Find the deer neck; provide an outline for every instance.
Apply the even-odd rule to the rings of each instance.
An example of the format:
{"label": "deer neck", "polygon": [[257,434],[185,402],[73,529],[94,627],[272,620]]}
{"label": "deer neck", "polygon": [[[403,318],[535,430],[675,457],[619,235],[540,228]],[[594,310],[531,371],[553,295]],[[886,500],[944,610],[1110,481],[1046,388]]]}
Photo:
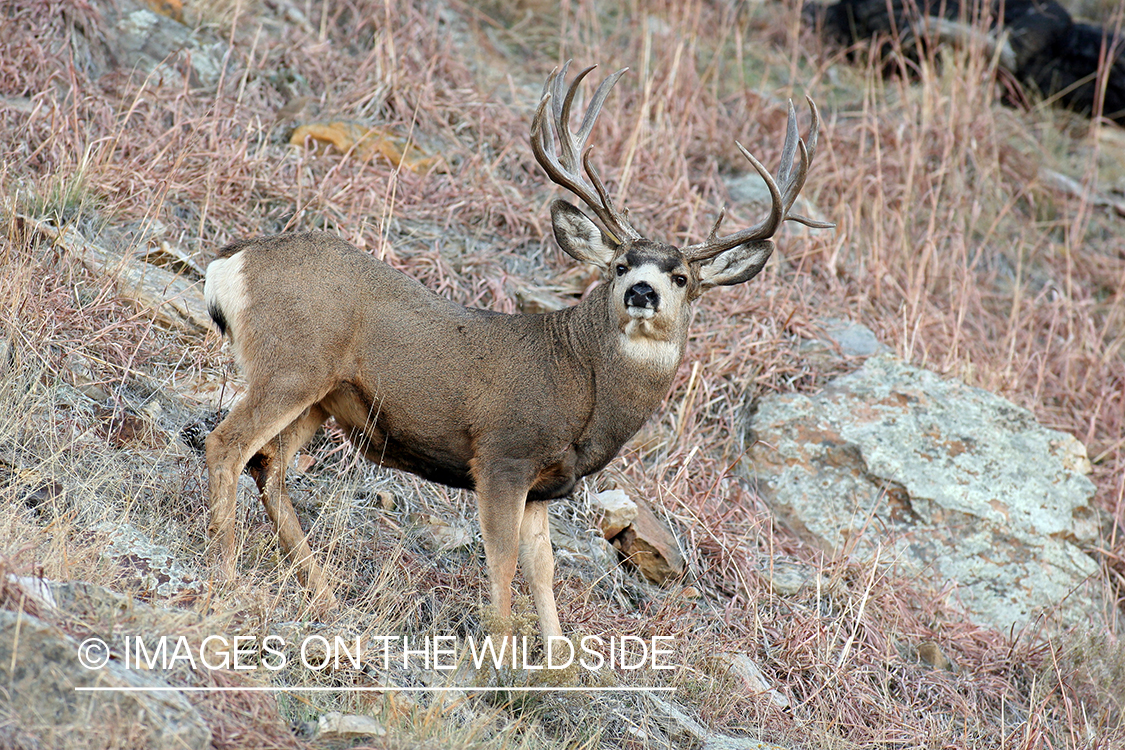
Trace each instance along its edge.
{"label": "deer neck", "polygon": [[687,331],[687,320],[679,321],[667,338],[656,339],[633,330],[626,330],[613,312],[609,297],[610,284],[596,287],[579,305],[556,313],[557,341],[565,341],[570,355],[578,361],[581,371],[587,373],[591,410],[585,429],[577,444],[587,464],[584,473],[601,468],[636,433],[662,402],[668,392],[683,355]]}
{"label": "deer neck", "polygon": [[[558,313],[570,347],[579,358],[592,364],[594,370],[605,376],[640,382],[653,381],[670,385],[684,354],[689,318],[687,309],[680,317],[660,324],[644,320],[619,320],[609,297],[613,286],[604,283],[595,288],[579,304]],[[666,386],[656,399],[658,403],[666,393]]]}

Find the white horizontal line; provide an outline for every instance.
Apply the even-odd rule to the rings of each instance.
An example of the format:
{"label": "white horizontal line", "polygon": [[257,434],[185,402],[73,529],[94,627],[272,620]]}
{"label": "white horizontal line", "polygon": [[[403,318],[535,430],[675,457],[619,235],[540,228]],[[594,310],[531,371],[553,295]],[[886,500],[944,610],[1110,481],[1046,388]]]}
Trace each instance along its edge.
{"label": "white horizontal line", "polygon": [[75,687],[75,692],[421,692],[425,691],[438,692],[674,692],[676,687],[542,687],[412,687],[380,686],[326,687],[322,686],[302,687],[248,686],[220,686],[208,687],[188,686],[184,687],[162,686],[151,687],[129,686],[120,687],[104,686]]}

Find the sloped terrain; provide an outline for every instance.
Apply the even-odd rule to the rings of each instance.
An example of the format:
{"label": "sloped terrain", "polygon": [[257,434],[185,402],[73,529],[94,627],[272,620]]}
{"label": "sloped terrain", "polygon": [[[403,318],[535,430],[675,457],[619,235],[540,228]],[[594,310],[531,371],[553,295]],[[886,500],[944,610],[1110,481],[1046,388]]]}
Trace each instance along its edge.
{"label": "sloped terrain", "polygon": [[[669,693],[185,692],[216,747],[324,747],[362,741],[380,746],[583,747],[738,746],[736,737],[791,747],[1112,747],[1125,741],[1123,606],[1125,572],[1125,136],[1120,128],[1037,106],[1025,111],[1002,106],[991,59],[970,49],[919,62],[912,79],[882,79],[878,66],[854,65],[803,28],[796,4],[526,2],[203,0],[199,4],[6,0],[0,7],[1,378],[0,383],[0,604],[51,623],[57,638],[105,637],[121,659],[126,635],[300,637],[471,635],[487,630],[483,555],[472,496],[371,467],[331,425],[298,460],[289,484],[313,546],[336,573],[342,606],[328,613],[310,611],[246,477],[241,498],[242,560],[235,580],[222,579],[205,554],[208,513],[201,439],[241,390],[229,352],[198,310],[202,266],[228,240],[259,234],[316,228],[334,232],[463,304],[512,313],[571,305],[597,278],[552,246],[548,204],[562,193],[540,173],[526,138],[545,77],[564,60],[630,70],[613,91],[593,136],[601,172],[641,230],[675,243],[699,242],[724,204],[729,228],[760,218],[737,139],[773,170],[779,158],[788,99],[812,95],[825,120],[800,212],[838,224],[834,233],[785,227],[769,267],[749,284],[714,291],[698,303],[687,357],[664,405],[607,469],[584,483],[572,501],[554,503],[559,619],[577,633],[673,639],[677,668],[567,676],[585,687],[674,687]],[[904,360],[1003,396],[1087,445],[1100,513],[1095,541],[1082,548],[1097,569],[1102,614],[1077,630],[1046,621],[1004,632],[971,623],[942,582],[812,547],[775,523],[770,506],[735,469],[747,451],[744,422],[765,393],[815,393],[859,360],[815,357],[802,347],[828,318],[859,320]],[[676,535],[688,572],[662,588],[646,582],[601,539],[589,494],[614,487],[645,501]],[[314,670],[290,662],[285,669],[245,672],[176,666],[155,676],[178,687],[424,687],[441,674],[375,665]],[[314,730],[332,711],[375,716],[387,733],[358,741]],[[9,706],[0,744],[40,747],[35,723]],[[90,745],[147,746],[143,726],[94,729]],[[757,664],[764,683],[744,677],[733,654]],[[36,600],[35,577],[56,585]]]}

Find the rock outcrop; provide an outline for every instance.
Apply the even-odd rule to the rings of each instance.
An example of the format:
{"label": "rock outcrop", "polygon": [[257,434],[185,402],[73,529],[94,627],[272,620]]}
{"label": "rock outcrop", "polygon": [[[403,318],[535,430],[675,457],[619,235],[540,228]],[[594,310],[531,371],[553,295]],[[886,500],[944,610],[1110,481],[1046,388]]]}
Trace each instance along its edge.
{"label": "rock outcrop", "polygon": [[0,698],[0,745],[23,747],[84,748],[93,747],[147,747],[153,750],[168,749],[211,748],[211,732],[193,706],[176,691],[152,691],[169,685],[135,670],[125,669],[112,659],[96,669],[80,661],[80,652],[89,660],[98,661],[108,649],[86,648],[89,644],[105,646],[104,642],[87,641],[82,643],[48,623],[27,613],[0,610],[0,674],[6,686]]}
{"label": "rock outcrop", "polygon": [[1075,437],[1039,426],[1031,413],[991,393],[940,377],[884,354],[868,359],[862,369],[833,381],[815,397],[792,393],[762,398],[750,422],[748,458],[741,469],[753,480],[782,523],[803,538],[833,554],[878,559],[931,578],[936,589],[955,581],[955,593],[975,621],[1002,629],[1027,626],[1042,612],[1056,610],[1064,624],[1086,620],[1097,608],[1082,583],[1098,574],[1098,566],[1082,549],[1098,536],[1085,448]]}

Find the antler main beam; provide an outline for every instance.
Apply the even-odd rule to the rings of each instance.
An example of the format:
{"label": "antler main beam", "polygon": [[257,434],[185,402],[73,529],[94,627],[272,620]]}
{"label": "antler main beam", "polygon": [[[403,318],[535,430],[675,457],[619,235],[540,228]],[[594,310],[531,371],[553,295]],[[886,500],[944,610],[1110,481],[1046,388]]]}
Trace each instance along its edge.
{"label": "antler main beam", "polygon": [[[742,244],[769,239],[776,233],[783,221],[790,220],[815,228],[832,228],[834,224],[817,221],[789,212],[804,184],[809,166],[815,153],[819,127],[819,112],[813,100],[806,96],[812,115],[812,123],[807,143],[799,135],[793,103],[789,102],[786,136],[783,146],[781,163],[776,181],[759,161],[738,142],[736,146],[764,180],[771,195],[771,209],[769,215],[755,226],[718,238],[718,232],[726,212],[720,212],[705,242],[685,247],[683,253],[690,262],[705,261]],[[799,151],[800,160],[794,172],[792,162]]]}
{"label": "antler main beam", "polygon": [[[600,111],[612,87],[628,69],[624,68],[607,77],[598,87],[584,115],[578,133],[570,132],[569,125],[572,105],[580,83],[596,66],[589,67],[579,72],[568,88],[564,88],[570,60],[548,78],[532,124],[531,135],[532,150],[538,162],[553,182],[571,191],[589,207],[619,242],[640,237],[639,233],[628,223],[627,212],[620,212],[614,207],[602,181],[590,160],[591,148],[583,150]],[[555,137],[560,143],[557,154],[554,145]],[[589,182],[582,175],[583,168],[589,177]]]}

